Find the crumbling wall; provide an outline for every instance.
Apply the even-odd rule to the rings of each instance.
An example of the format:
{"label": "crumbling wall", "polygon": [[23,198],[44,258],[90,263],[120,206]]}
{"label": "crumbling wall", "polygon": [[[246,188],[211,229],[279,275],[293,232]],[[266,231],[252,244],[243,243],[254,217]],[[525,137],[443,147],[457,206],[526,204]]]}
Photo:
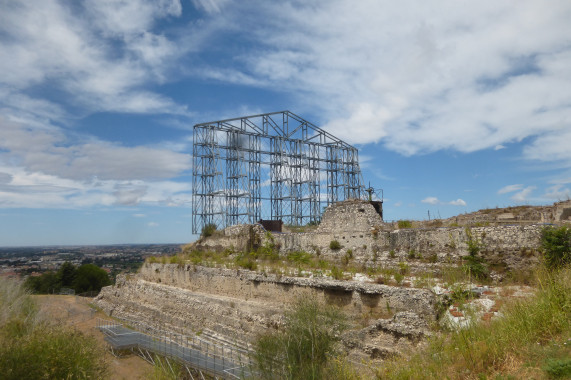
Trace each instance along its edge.
{"label": "crumbling wall", "polygon": [[339,281],[322,278],[300,278],[257,273],[245,270],[235,270],[188,265],[146,263],[136,277],[130,278],[119,276],[115,286],[104,288],[95,301],[107,314],[144,323],[159,329],[189,333],[208,329],[222,336],[241,341],[251,341],[266,329],[280,325],[284,309],[298,298],[312,298],[338,306],[353,320],[364,315],[372,316],[386,314],[388,309],[393,312],[408,311],[422,316],[427,320],[433,320],[436,315],[436,297],[431,290],[390,286],[350,281]]}
{"label": "crumbling wall", "polygon": [[[306,251],[329,261],[340,262],[350,253],[353,264],[373,265],[382,264],[391,267],[396,267],[400,261],[406,260],[413,252],[415,257],[429,259],[431,265],[411,263],[411,269],[424,269],[428,267],[435,270],[440,266],[459,261],[461,257],[468,255],[468,241],[473,238],[480,243],[481,254],[499,267],[510,270],[518,270],[525,269],[538,262],[543,225],[511,225],[471,227],[452,227],[393,229],[384,224],[372,205],[365,201],[352,200],[330,205],[324,213],[320,226],[310,232],[280,233],[273,233],[274,244],[282,255],[292,251]],[[239,225],[229,227],[212,238],[202,239],[194,245],[199,249],[219,249],[232,248],[238,251],[252,249],[264,244],[268,238],[265,230],[259,225]],[[549,209],[555,212],[559,210],[565,216],[567,203],[562,202]],[[331,249],[330,244],[333,240],[340,243],[342,249]]]}

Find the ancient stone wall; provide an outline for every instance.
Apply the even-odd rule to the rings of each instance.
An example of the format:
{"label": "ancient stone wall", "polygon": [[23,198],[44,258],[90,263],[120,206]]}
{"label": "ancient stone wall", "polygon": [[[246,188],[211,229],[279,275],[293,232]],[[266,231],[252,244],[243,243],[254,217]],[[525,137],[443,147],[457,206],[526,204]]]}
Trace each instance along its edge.
{"label": "ancient stone wall", "polygon": [[146,263],[135,278],[119,277],[115,287],[105,287],[95,302],[109,315],[144,322],[154,327],[189,333],[207,329],[223,336],[235,339],[249,341],[266,329],[280,324],[284,309],[297,299],[309,297],[338,306],[353,319],[366,315],[372,316],[401,311],[414,312],[431,321],[435,316],[436,296],[427,289],[408,288],[350,281],[339,281],[322,278],[302,278],[262,274],[245,270],[234,270],[187,265]]}
{"label": "ancient stone wall", "polygon": [[[538,252],[543,225],[530,225],[526,226],[499,226],[464,228],[404,229],[392,231],[386,231],[372,227],[367,231],[341,232],[321,230],[323,232],[306,233],[274,234],[274,239],[278,242],[282,252],[301,250],[320,255],[329,260],[341,260],[351,249],[351,254],[356,263],[369,264],[378,261],[390,265],[394,265],[410,256],[412,250],[418,258],[431,258],[431,262],[440,263],[448,263],[457,261],[463,256],[468,255],[468,242],[471,238],[479,243],[481,253],[487,257],[495,257],[495,261],[504,262],[507,269],[522,269],[538,261]],[[331,240],[337,240],[343,247],[338,250],[329,249]]]}
{"label": "ancient stone wall", "polygon": [[[349,254],[353,264],[370,265],[382,264],[391,267],[396,267],[400,261],[407,260],[413,253],[416,258],[429,260],[431,265],[421,265],[417,262],[411,263],[411,269],[418,267],[422,269],[429,267],[436,270],[439,266],[459,262],[461,257],[468,255],[468,241],[471,239],[478,242],[481,254],[499,267],[510,270],[520,270],[538,262],[541,231],[545,225],[515,225],[467,227],[412,228],[392,230],[384,224],[372,205],[364,201],[351,200],[328,207],[318,228],[310,232],[275,233],[271,234],[275,244],[281,254],[286,254],[293,251],[305,251],[334,262],[340,262]],[[232,248],[237,251],[256,248],[269,240],[266,231],[259,225],[237,225],[218,232],[218,236],[199,241],[196,246],[202,249],[219,249]],[[332,240],[340,243],[342,249],[330,249]],[[561,203],[562,214],[567,210]]]}

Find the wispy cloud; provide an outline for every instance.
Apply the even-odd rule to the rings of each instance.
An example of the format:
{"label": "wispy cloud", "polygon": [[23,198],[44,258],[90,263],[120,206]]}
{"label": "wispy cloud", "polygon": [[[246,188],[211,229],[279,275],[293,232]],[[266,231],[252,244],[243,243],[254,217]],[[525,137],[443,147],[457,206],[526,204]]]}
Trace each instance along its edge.
{"label": "wispy cloud", "polygon": [[420,202],[432,205],[443,205],[462,206],[466,206],[467,204],[463,199],[459,198],[455,200],[447,202],[440,201],[438,198],[434,197],[427,197]]}
{"label": "wispy cloud", "polygon": [[[491,148],[500,149],[509,143],[530,138],[531,144],[524,152],[525,158],[549,160],[570,158],[563,142],[569,140],[569,128],[565,128],[565,120],[569,120],[571,108],[567,100],[571,97],[571,49],[568,38],[571,33],[571,4],[559,1],[548,7],[533,1],[520,2],[516,8],[509,4],[479,2],[452,5],[445,1],[410,7],[402,3],[391,3],[369,0],[356,3],[347,1],[299,3],[283,2],[264,3],[260,2],[234,3],[221,16],[232,33],[246,33],[254,47],[237,59],[244,64],[241,70],[249,83],[257,82],[262,86],[275,86],[296,93],[300,102],[321,111],[328,123],[326,127],[336,135],[353,143],[381,142],[388,148],[407,155],[446,149],[468,152]],[[228,67],[209,67],[210,71],[219,72],[223,81]],[[248,31],[241,31],[240,22],[249,25]]]}
{"label": "wispy cloud", "polygon": [[529,200],[531,193],[537,188],[534,186],[529,186],[514,194],[511,198],[513,201],[518,202],[525,202]]}
{"label": "wispy cloud", "polygon": [[522,189],[523,188],[523,184],[511,184],[513,185],[508,185],[499,189],[497,193],[499,194],[503,194],[517,191]]}

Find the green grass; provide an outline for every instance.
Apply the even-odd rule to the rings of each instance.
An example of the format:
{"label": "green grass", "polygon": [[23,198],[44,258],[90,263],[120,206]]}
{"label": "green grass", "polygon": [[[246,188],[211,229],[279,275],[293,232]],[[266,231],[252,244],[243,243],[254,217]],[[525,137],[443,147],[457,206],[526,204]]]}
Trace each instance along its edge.
{"label": "green grass", "polygon": [[321,303],[313,299],[301,298],[294,303],[289,311],[285,313],[285,327],[279,331],[266,334],[259,337],[255,344],[255,355],[258,373],[262,379],[345,379],[358,378],[356,374],[338,355],[336,348],[341,332],[347,327],[344,315],[336,308]]}
{"label": "green grass", "polygon": [[7,279],[0,279],[0,377],[7,380],[15,379],[105,379],[108,374],[103,352],[94,337],[81,334],[73,329],[50,323],[39,311],[20,283]]}
{"label": "green grass", "polygon": [[541,269],[537,273],[539,287],[536,294],[528,299],[517,300],[507,305],[503,311],[504,316],[487,323],[475,323],[466,329],[454,331],[447,335],[442,335],[431,340],[427,348],[419,353],[412,353],[411,357],[387,362],[378,371],[378,379],[464,379],[529,378],[546,379],[567,374],[571,352],[571,269],[567,268],[559,272],[551,273]]}

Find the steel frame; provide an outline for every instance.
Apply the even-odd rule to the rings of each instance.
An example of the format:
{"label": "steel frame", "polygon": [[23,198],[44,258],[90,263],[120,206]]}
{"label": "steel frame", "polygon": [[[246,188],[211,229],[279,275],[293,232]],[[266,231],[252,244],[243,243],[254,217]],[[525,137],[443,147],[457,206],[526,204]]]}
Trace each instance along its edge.
{"label": "steel frame", "polygon": [[193,194],[192,199],[193,233],[199,233],[204,225],[214,224],[219,228],[237,224],[255,223],[262,218],[281,219],[285,224],[298,225],[319,221],[322,207],[346,199],[360,199],[365,197],[365,189],[358,160],[358,150],[352,146],[289,111],[276,112],[197,124],[193,127]]}

